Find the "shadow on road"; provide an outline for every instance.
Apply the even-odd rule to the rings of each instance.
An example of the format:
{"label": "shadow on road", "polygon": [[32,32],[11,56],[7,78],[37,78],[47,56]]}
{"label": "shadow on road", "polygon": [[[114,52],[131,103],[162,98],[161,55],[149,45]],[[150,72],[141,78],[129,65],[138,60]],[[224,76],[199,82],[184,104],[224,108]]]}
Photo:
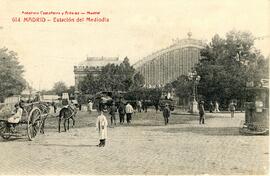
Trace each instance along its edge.
{"label": "shadow on road", "polygon": [[52,146],[67,147],[97,147],[97,145],[89,145],[81,144],[75,145],[61,144],[40,144],[38,145],[47,146]]}
{"label": "shadow on road", "polygon": [[239,132],[239,128],[237,127],[183,127],[179,128],[167,128],[151,129],[151,131],[161,131],[167,133],[181,133],[188,132],[195,133],[203,135],[220,136],[237,136],[241,135]]}
{"label": "shadow on road", "polygon": [[5,142],[3,143],[8,142],[24,142],[29,141],[27,137],[12,137],[6,140],[4,139],[0,139],[0,142]]}

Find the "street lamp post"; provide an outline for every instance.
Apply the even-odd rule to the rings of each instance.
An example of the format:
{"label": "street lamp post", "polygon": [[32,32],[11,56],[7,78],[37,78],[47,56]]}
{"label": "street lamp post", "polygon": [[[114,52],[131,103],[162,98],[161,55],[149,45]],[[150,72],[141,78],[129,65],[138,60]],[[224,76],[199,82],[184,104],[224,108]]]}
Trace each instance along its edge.
{"label": "street lamp post", "polygon": [[200,76],[196,74],[198,73],[195,71],[193,71],[189,73],[188,76],[189,80],[191,80],[193,84],[193,91],[192,95],[193,99],[191,103],[190,110],[191,113],[198,113],[198,104],[196,100],[196,86],[199,82],[200,80]]}

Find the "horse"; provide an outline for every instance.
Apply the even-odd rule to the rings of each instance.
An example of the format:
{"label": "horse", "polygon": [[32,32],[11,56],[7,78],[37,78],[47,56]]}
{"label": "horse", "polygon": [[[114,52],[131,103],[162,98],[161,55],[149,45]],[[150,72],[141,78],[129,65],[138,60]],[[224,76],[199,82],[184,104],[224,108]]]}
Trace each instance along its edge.
{"label": "horse", "polygon": [[[70,106],[66,107],[64,107],[60,110],[59,115],[58,131],[60,134],[60,130],[61,120],[63,117],[64,121],[64,127],[65,133],[67,129],[68,131],[69,129],[69,119],[72,119],[73,123],[72,127],[76,126],[75,125],[75,121],[74,119],[76,115],[77,112],[75,107],[74,109]],[[66,122],[68,122],[68,125],[66,130],[66,128]]]}

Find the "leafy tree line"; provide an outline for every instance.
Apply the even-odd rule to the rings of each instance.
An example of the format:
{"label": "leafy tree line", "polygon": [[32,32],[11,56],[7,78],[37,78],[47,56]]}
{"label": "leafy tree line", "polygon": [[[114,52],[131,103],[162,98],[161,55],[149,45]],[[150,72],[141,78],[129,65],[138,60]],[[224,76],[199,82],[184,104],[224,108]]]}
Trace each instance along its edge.
{"label": "leafy tree line", "polygon": [[22,64],[21,66],[18,60],[18,56],[16,52],[8,50],[7,48],[0,48],[0,98],[0,102],[3,102],[6,97],[14,95],[18,95],[24,90],[27,85],[26,81],[23,77],[24,70]]}
{"label": "leafy tree line", "polygon": [[204,49],[201,52],[202,58],[196,68],[197,73],[201,76],[201,80],[198,86],[198,93],[205,99],[209,101],[212,100],[217,100],[224,106],[228,104],[230,100],[235,99],[239,101],[238,105],[242,106],[245,100],[245,92],[246,83],[252,81],[257,85],[260,80],[268,77],[268,60],[270,59],[265,59],[264,57],[254,46],[255,37],[251,33],[247,32],[242,32],[233,30],[227,33],[225,39],[221,38],[220,36],[216,35],[212,38],[212,42]]}
{"label": "leafy tree line", "polygon": [[68,87],[63,81],[57,81],[59,82],[55,82],[52,89],[50,90],[43,90],[42,89],[41,94],[46,95],[57,94],[55,95],[62,96],[63,93],[68,93],[70,95],[74,95],[75,89],[75,87],[73,86]]}
{"label": "leafy tree line", "polygon": [[[257,85],[262,78],[268,78],[269,72],[269,58],[265,58],[254,46],[255,37],[251,33],[232,30],[226,34],[225,38],[221,38],[219,35],[215,35],[210,43],[205,48],[201,50],[201,59],[195,67],[198,75],[200,75],[201,79],[198,85],[198,92],[199,99],[202,99],[208,103],[211,101],[218,101],[225,108],[232,99],[238,100],[238,106],[243,106],[246,94],[245,87],[246,89],[246,82],[253,81]],[[173,87],[180,98],[184,98],[192,95],[192,83],[189,81],[187,76],[181,76],[175,81],[166,86],[169,87]]]}
{"label": "leafy tree line", "polygon": [[92,95],[100,91],[128,91],[135,90],[144,86],[144,79],[143,77],[140,73],[136,73],[134,68],[130,65],[129,61],[130,60],[126,57],[123,62],[119,65],[111,64],[107,64],[106,66],[102,67],[100,74],[99,73],[96,77],[90,73],[85,77],[83,81],[79,82],[78,89],[84,94],[90,94]]}

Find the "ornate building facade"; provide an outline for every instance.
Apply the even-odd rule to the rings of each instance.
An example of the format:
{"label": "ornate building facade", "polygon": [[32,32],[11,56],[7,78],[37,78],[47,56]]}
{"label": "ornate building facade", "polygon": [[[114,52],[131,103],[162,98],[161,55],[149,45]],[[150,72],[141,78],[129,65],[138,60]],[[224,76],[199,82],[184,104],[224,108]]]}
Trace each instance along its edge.
{"label": "ornate building facade", "polygon": [[85,76],[89,73],[91,73],[95,76],[99,74],[102,68],[103,67],[108,64],[110,63],[113,64],[120,64],[121,62],[118,57],[86,57],[88,58],[84,61],[75,66],[74,65],[75,83],[75,91],[78,91],[78,86],[79,82],[83,80]]}
{"label": "ornate building facade", "polygon": [[200,56],[200,50],[205,47],[205,42],[191,38],[191,33],[188,33],[188,38],[180,40],[176,39],[172,45],[164,49],[158,51],[144,58],[133,65],[137,71],[143,75],[145,79],[145,87],[161,87],[172,81],[176,80],[180,75],[188,75],[189,71],[190,73],[195,64],[199,62]]}

